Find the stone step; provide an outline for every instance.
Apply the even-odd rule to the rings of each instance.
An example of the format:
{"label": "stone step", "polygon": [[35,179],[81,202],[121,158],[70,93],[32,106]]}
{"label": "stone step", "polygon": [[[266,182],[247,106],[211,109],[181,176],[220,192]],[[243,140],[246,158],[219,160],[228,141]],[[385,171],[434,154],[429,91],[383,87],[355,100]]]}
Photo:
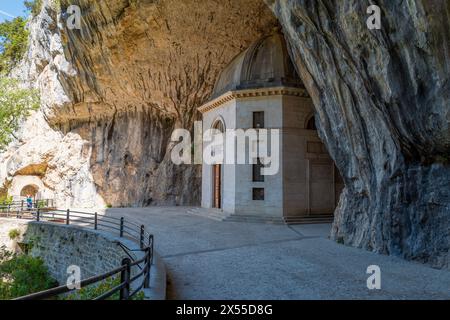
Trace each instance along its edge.
{"label": "stone step", "polygon": [[329,223],[333,222],[334,218],[333,214],[316,214],[311,216],[301,217],[284,217],[286,218],[256,216],[254,215],[249,215],[227,214],[221,210],[215,209],[193,208],[186,211],[193,215],[210,219],[218,221],[237,222],[259,223],[274,224],[316,224]]}
{"label": "stone step", "polygon": [[284,224],[315,224],[330,223],[334,221],[334,216],[329,214],[319,214],[314,216],[304,217],[291,217],[281,218],[269,217],[265,217],[246,215],[232,215],[227,218],[226,221],[235,222],[248,222],[261,223]]}
{"label": "stone step", "polygon": [[217,209],[210,209],[195,208],[187,210],[188,213],[193,215],[206,218],[211,219],[218,221],[225,221],[225,219],[227,219],[229,215],[222,211]]}
{"label": "stone step", "polygon": [[313,224],[328,223],[332,223],[334,220],[334,215],[330,214],[319,214],[310,216],[302,217],[286,217],[285,220],[287,224]]}
{"label": "stone step", "polygon": [[257,223],[278,224],[285,224],[284,220],[282,218],[272,217],[264,217],[248,215],[231,215],[224,221],[233,222],[244,222]]}

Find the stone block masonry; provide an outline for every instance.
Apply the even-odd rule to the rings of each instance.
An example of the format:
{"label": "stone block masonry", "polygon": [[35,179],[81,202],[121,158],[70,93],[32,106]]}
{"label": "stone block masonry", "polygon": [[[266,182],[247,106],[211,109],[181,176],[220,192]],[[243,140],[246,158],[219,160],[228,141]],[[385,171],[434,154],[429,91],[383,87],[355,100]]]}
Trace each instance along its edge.
{"label": "stone block masonry", "polygon": [[[20,250],[18,244],[24,243],[29,245],[31,255],[41,257],[47,265],[52,276],[62,285],[66,283],[68,278],[67,268],[74,265],[80,267],[81,273],[81,278],[84,279],[110,271],[120,266],[123,258],[128,256],[118,244],[119,239],[105,232],[85,229],[78,227],[55,224],[21,221],[6,219],[0,219],[0,246],[5,245],[8,249],[16,251]],[[20,232],[20,236],[17,239],[11,240],[8,235],[9,231],[17,228]],[[130,248],[137,247],[134,243],[130,242],[125,244]],[[128,240],[120,239],[121,243],[126,242]]]}

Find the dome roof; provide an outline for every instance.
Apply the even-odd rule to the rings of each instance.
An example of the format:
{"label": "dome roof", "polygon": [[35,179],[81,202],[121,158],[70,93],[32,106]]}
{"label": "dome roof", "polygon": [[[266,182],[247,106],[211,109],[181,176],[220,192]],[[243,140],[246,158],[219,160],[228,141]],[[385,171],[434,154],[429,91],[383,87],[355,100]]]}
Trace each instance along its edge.
{"label": "dome roof", "polygon": [[281,32],[278,31],[259,40],[253,44],[246,50],[234,58],[230,64],[223,70],[215,86],[212,97],[214,99],[229,91],[282,86],[303,88],[303,85],[295,70],[290,58],[284,36]]}

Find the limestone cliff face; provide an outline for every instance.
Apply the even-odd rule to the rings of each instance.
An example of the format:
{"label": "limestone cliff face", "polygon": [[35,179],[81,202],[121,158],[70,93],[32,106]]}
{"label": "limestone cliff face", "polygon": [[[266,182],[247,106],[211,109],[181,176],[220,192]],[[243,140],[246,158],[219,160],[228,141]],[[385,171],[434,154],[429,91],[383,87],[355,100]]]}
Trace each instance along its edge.
{"label": "limestone cliff face", "polygon": [[138,1],[108,0],[89,1],[85,0],[70,1],[71,5],[79,5],[82,12],[82,29],[70,30],[66,25],[68,1],[62,1],[62,10],[56,10],[49,0],[45,0],[41,13],[30,22],[31,43],[27,58],[14,74],[39,88],[42,96],[42,109],[24,124],[22,134],[1,158],[0,182],[10,181],[26,167],[45,166],[47,170],[42,178],[48,189],[54,192],[60,206],[102,206],[107,204],[128,206],[158,204],[198,205],[200,197],[200,172],[198,167],[174,166],[170,160],[170,135],[175,128],[192,129],[194,120],[199,118],[196,109],[208,99],[217,76],[223,67],[236,55],[257,39],[277,26],[277,21],[266,5],[259,0],[205,1],[187,0]]}
{"label": "limestone cliff face", "polygon": [[209,98],[218,74],[231,59],[263,34],[271,30],[277,23],[275,18],[261,1],[181,1],[176,0],[154,1],[91,1],[82,0],[69,2],[80,5],[83,16],[81,30],[61,29],[65,55],[77,71],[77,77],[61,77],[61,83],[70,98],[70,104],[54,105],[49,113],[51,124],[90,123],[90,136],[85,137],[93,146],[91,165],[95,183],[100,194],[109,203],[116,205],[139,205],[162,204],[198,205],[200,201],[200,184],[201,180],[199,167],[174,166],[170,160],[170,135],[175,128],[193,129],[193,120],[200,119],[196,109]]}
{"label": "limestone cliff face", "polygon": [[351,0],[339,1],[280,0],[267,2],[278,17],[290,42],[292,55],[316,107],[319,130],[345,180],[346,188],[341,198],[332,233],[333,238],[348,244],[384,253],[400,255],[409,259],[424,261],[439,267],[449,267],[450,213],[450,3],[446,1],[376,1],[382,9],[382,29],[370,31],[366,26],[368,1]]}
{"label": "limestone cliff face", "polygon": [[24,121],[19,131],[15,135],[18,139],[12,142],[6,151],[0,155],[0,185],[12,186],[19,175],[28,177],[18,185],[19,189],[10,191],[15,196],[20,195],[20,188],[28,181],[33,184],[36,176],[41,180],[45,190],[40,190],[44,197],[54,197],[58,206],[63,207],[85,207],[104,206],[105,202],[98,195],[90,168],[91,146],[90,142],[74,131],[62,131],[48,123],[48,115],[53,105],[62,105],[70,103],[70,99],[60,82],[59,78],[76,76],[77,73],[66,58],[63,50],[61,38],[53,12],[46,1],[46,6],[38,16],[29,23],[30,33],[30,44],[29,49],[21,64],[13,72],[13,76],[21,79],[24,83],[39,89],[42,103],[40,110]]}

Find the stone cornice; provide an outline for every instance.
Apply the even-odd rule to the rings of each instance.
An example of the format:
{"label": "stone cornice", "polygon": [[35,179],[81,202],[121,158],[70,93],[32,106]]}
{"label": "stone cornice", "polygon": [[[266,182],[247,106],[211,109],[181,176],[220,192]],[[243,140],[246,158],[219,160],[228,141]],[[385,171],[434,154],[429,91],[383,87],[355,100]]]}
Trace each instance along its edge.
{"label": "stone cornice", "polygon": [[279,87],[268,87],[270,88],[250,89],[244,90],[230,91],[209,102],[198,108],[198,111],[203,114],[219,107],[225,103],[235,99],[259,97],[280,95],[302,97],[308,98],[309,96],[305,88]]}

